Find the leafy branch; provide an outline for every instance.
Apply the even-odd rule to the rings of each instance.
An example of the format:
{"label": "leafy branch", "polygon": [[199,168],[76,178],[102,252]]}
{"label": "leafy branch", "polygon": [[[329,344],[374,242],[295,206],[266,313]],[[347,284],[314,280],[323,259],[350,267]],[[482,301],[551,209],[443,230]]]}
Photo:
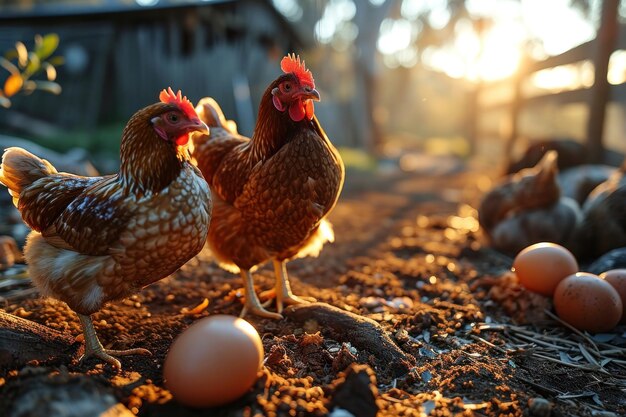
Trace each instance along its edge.
{"label": "leafy branch", "polygon": [[[46,91],[57,95],[61,93],[61,86],[55,82],[57,74],[56,67],[65,63],[62,56],[52,56],[59,44],[59,38],[57,34],[52,33],[42,36],[37,34],[34,39],[34,49],[30,52],[24,43],[17,41],[14,48],[6,52],[4,56],[0,56],[0,66],[10,73],[4,82],[3,87],[0,91],[0,106],[7,108],[11,106],[11,97],[19,93],[30,94],[36,90]],[[45,72],[46,80],[36,80],[30,79],[41,72]]]}

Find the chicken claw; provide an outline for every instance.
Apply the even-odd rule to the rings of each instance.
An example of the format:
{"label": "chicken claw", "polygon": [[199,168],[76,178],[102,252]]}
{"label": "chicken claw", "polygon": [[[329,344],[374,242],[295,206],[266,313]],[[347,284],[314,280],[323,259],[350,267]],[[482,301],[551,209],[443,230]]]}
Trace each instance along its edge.
{"label": "chicken claw", "polygon": [[239,317],[242,318],[249,312],[262,317],[274,319],[281,319],[284,317],[280,314],[271,312],[266,310],[261,304],[255,292],[251,273],[247,270],[241,270],[241,275],[244,282],[245,300],[245,304]]}
{"label": "chicken claw", "polygon": [[114,357],[115,356],[136,355],[134,354],[151,356],[152,354],[149,350],[141,348],[137,348],[125,350],[114,350],[104,349],[96,334],[91,318],[89,316],[78,314],[83,330],[85,342],[85,354],[78,360],[81,362],[90,357],[95,357],[109,364],[115,368],[121,371],[121,364],[119,360]]}
{"label": "chicken claw", "polygon": [[286,263],[283,261],[273,260],[275,275],[275,288],[261,293],[261,298],[268,298],[270,299],[263,304],[263,308],[269,306],[275,297],[276,301],[277,312],[281,314],[285,305],[304,304],[317,301],[315,298],[309,297],[299,297],[292,293],[286,269]]}

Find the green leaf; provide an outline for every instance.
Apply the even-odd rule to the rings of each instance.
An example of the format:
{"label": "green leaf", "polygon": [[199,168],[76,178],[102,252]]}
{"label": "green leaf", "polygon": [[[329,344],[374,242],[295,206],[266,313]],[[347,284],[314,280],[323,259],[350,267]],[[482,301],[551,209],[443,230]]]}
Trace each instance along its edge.
{"label": "green leaf", "polygon": [[57,67],[64,64],[64,57],[60,56],[54,56],[48,60],[49,63],[54,66]]}
{"label": "green leaf", "polygon": [[44,60],[53,54],[57,48],[59,44],[59,36],[55,33],[46,34],[42,39],[40,44],[35,46],[35,52],[40,60]]}
{"label": "green leaf", "polygon": [[11,49],[6,52],[4,56],[7,60],[12,60],[17,58],[18,56],[18,54],[16,50],[15,49]]}
{"label": "green leaf", "polygon": [[32,53],[29,53],[29,61],[28,65],[25,70],[24,73],[25,78],[28,78],[34,74],[41,70],[41,62],[39,56],[35,53],[30,52]]}

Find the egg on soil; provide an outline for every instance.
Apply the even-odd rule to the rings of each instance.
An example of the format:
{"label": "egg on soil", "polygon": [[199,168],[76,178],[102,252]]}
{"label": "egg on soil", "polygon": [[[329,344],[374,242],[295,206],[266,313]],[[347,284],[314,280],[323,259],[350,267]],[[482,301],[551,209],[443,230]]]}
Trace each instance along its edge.
{"label": "egg on soil", "polygon": [[590,273],[578,272],[567,277],[559,283],[554,293],[554,304],[556,312],[561,319],[580,330],[596,333],[608,332],[615,327],[621,319],[623,307],[619,294],[609,283],[598,276]]}
{"label": "egg on soil", "polygon": [[619,323],[626,324],[626,269],[614,269],[602,273],[598,276],[613,286],[619,295],[622,302],[622,319]]}
{"label": "egg on soil", "polygon": [[194,407],[211,407],[226,404],[240,397],[252,387],[262,366],[264,354],[262,342],[258,333],[253,326],[243,319],[227,315],[215,315],[198,320],[175,339],[166,357],[163,371],[166,385],[176,400],[183,404]]}
{"label": "egg on soil", "polygon": [[528,290],[548,296],[552,296],[557,285],[567,276],[575,273],[579,270],[577,261],[572,253],[564,247],[557,244],[546,242],[541,242],[527,247],[521,251],[515,258],[513,264],[513,269],[518,278],[519,282]]}

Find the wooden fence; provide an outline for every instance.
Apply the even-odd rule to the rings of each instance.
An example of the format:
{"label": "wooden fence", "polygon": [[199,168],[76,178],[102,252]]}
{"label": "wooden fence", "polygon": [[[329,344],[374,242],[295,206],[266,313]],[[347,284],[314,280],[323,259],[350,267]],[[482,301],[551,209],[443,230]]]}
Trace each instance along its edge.
{"label": "wooden fence", "polygon": [[[506,142],[505,149],[505,158],[509,159],[516,140],[521,136],[519,122],[520,114],[524,109],[547,104],[562,105],[577,103],[585,103],[588,108],[588,117],[586,124],[585,144],[588,152],[588,163],[598,163],[602,161],[605,148],[603,142],[606,106],[610,101],[626,103],[626,83],[612,85],[607,81],[608,64],[611,55],[615,50],[626,50],[626,25],[618,25],[617,14],[618,0],[604,0],[601,24],[596,38],[558,55],[539,61],[523,60],[518,73],[511,79],[481,85],[476,94],[476,106],[472,113],[474,130],[470,135],[475,141],[478,136],[490,135],[503,136],[502,132],[488,132],[480,131],[478,119],[484,114],[496,110],[508,113],[508,128],[503,138]],[[535,95],[525,95],[523,86],[532,75],[540,71],[567,65],[580,63],[589,60],[593,67],[594,80],[592,86],[582,86],[557,92],[545,92]],[[508,99],[486,102],[480,98],[499,90],[509,89]]]}

